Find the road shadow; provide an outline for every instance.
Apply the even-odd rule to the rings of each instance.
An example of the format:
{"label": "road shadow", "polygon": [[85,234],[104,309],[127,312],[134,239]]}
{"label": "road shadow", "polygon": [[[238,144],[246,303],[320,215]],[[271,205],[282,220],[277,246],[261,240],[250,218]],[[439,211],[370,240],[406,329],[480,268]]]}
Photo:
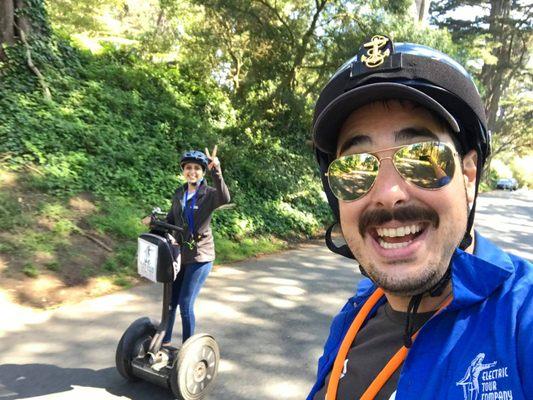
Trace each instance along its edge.
{"label": "road shadow", "polygon": [[[218,376],[209,399],[224,400],[297,400],[306,396],[314,380],[318,358],[328,332],[330,320],[352,293],[360,276],[353,261],[331,255],[324,246],[308,245],[301,248],[262,258],[220,267],[211,274],[196,303],[197,333],[207,332],[215,336],[221,351],[221,361]],[[99,395],[91,398],[112,398],[123,396],[133,400],[172,399],[171,392],[157,386],[142,382],[133,384],[126,383],[114,368],[114,354],[119,339],[130,323],[142,316],[149,316],[157,320],[161,314],[161,285],[145,284],[123,293],[90,300],[76,305],[63,307],[50,313],[49,319],[30,322],[7,330],[0,343],[0,380],[0,400],[22,399],[74,390],[73,399],[78,390],[94,391]],[[178,317],[173,341],[179,342],[181,327]],[[101,389],[112,395],[104,394]]]}
{"label": "road shadow", "polygon": [[133,400],[151,399],[158,400],[170,400],[174,398],[169,390],[143,382],[128,382],[121,378],[113,367],[97,370],[86,368],[63,368],[47,364],[28,364],[24,365],[14,364],[0,365],[0,399],[5,400],[26,399],[74,390],[76,386],[104,389],[111,394],[124,397]]}

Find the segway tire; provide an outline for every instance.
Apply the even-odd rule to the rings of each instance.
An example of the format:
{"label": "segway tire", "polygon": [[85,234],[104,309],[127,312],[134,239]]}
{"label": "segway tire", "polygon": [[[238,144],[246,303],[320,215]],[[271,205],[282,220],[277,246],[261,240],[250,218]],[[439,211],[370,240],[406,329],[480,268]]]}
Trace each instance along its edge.
{"label": "segway tire", "polygon": [[156,328],[153,322],[148,317],[142,317],[133,322],[127,329],[122,336],[117,347],[115,360],[117,370],[122,376],[130,381],[137,381],[140,379],[134,375],[131,364],[133,359],[138,356],[141,351],[146,351],[145,346],[149,345],[151,339],[156,332]]}
{"label": "segway tire", "polygon": [[198,334],[189,338],[183,345],[179,351],[177,359],[171,371],[169,383],[172,391],[177,400],[199,400],[204,399],[213,388],[213,384],[217,375],[220,358],[220,353],[218,345],[213,337],[207,334]]}

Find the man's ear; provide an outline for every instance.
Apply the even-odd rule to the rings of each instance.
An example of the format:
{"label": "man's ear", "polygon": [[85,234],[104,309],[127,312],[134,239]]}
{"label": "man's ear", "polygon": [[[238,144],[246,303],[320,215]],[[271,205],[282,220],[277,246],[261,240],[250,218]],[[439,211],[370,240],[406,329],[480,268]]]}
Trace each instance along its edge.
{"label": "man's ear", "polygon": [[467,196],[468,203],[472,203],[474,201],[475,193],[476,182],[477,166],[477,160],[478,156],[476,150],[470,150],[463,158],[463,174]]}

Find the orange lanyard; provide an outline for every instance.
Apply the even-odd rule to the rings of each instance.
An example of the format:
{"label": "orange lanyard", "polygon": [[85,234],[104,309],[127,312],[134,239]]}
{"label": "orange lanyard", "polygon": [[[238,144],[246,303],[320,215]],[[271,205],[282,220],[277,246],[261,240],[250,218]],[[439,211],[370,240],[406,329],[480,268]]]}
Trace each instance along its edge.
{"label": "orange lanyard", "polygon": [[[326,393],[326,400],[335,400],[336,398],[340,378],[346,357],[355,338],[362,325],[373,307],[374,307],[384,294],[382,288],[377,288],[376,290],[365,303],[357,315],[347,332],[340,347],[334,363]],[[360,400],[373,400],[388,380],[405,360],[408,350],[405,346],[402,346],[381,371],[360,398]],[[450,303],[453,297],[447,298],[434,315],[438,314],[440,311]],[[416,332],[412,338],[414,340],[419,332]]]}

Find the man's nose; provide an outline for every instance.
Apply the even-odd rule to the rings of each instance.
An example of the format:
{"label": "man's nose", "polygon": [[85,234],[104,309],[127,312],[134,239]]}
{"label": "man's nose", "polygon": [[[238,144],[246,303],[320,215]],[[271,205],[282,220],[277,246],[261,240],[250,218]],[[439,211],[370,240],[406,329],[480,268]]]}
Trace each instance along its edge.
{"label": "man's nose", "polygon": [[395,168],[390,158],[385,158],[381,160],[378,174],[370,193],[372,201],[379,207],[392,208],[406,203],[409,199],[409,190],[407,182],[404,180]]}

